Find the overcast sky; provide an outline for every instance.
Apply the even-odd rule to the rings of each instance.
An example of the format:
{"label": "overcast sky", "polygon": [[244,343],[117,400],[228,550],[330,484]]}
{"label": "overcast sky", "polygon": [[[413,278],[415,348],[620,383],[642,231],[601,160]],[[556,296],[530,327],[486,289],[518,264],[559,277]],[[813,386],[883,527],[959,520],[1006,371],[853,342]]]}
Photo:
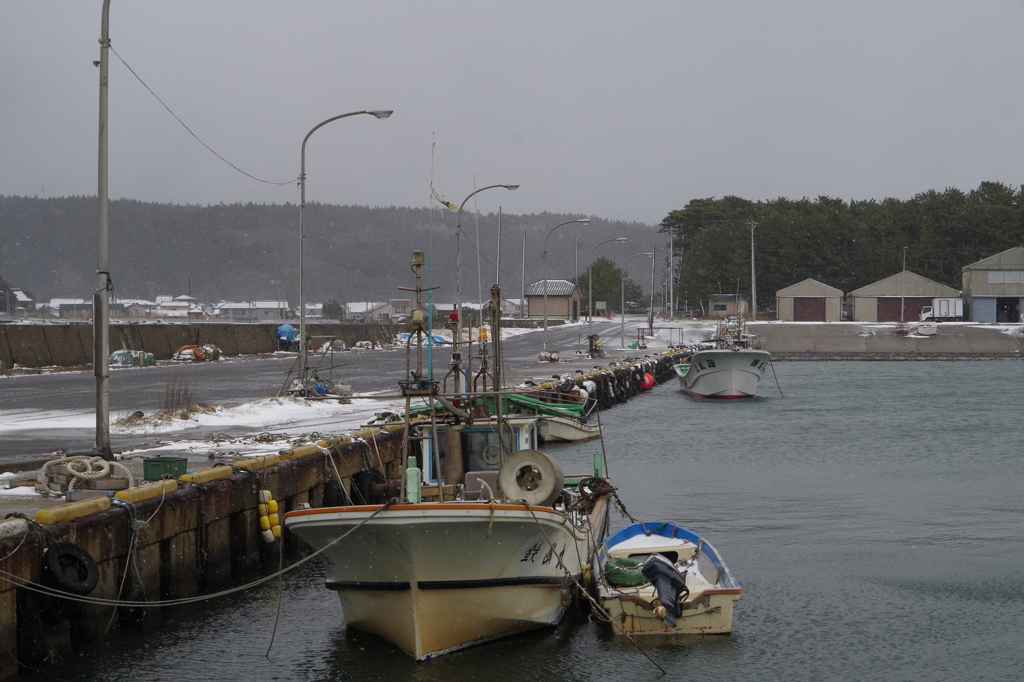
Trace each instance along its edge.
{"label": "overcast sky", "polygon": [[[330,123],[312,136],[307,147],[307,200],[339,204],[426,206],[430,183],[450,200],[460,202],[477,187],[497,183],[521,183],[514,195],[497,190],[476,196],[483,212],[582,214],[654,224],[691,199],[732,194],[754,200],[780,197],[907,198],[927,189],[973,188],[986,179],[1016,185],[1024,180],[1024,7],[1020,1],[872,1],[556,2],[265,0],[112,0],[112,47],[206,144],[250,174],[276,182],[298,177],[302,139],[313,126],[332,115],[367,109],[394,109],[388,121],[362,115]],[[101,0],[2,0],[0,18],[0,195],[55,196],[96,194],[98,70]],[[257,183],[225,165],[191,137],[112,54],[110,70],[110,197],[179,203],[298,202],[297,186]]]}

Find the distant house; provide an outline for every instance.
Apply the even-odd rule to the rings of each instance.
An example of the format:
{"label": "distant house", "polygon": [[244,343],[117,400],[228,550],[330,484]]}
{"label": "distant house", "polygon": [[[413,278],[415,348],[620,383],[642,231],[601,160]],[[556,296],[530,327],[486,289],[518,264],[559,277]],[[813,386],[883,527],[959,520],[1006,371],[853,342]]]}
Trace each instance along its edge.
{"label": "distant house", "polygon": [[739,316],[744,317],[748,314],[749,308],[749,303],[745,296],[734,294],[718,294],[710,297],[708,307],[708,317],[714,319],[719,319],[731,316]]}
{"label": "distant house", "polygon": [[382,320],[386,320],[390,314],[390,310],[387,303],[381,302],[350,302],[345,305],[346,315],[346,319],[353,321],[367,323]]}
{"label": "distant house", "polygon": [[852,300],[853,320],[863,322],[898,322],[917,321],[923,307],[932,305],[932,299],[938,297],[955,298],[961,296],[959,291],[909,271],[906,270],[850,292],[847,296]]}
{"label": "distant house", "polygon": [[517,298],[513,299],[509,298],[510,299],[502,299],[501,303],[502,311],[502,317],[517,318],[525,317],[526,305],[526,299]]}
{"label": "distant house", "polygon": [[[77,299],[52,299],[45,305],[54,315],[64,319],[74,319],[85,320],[92,319],[93,309],[91,300]],[[108,311],[111,316],[123,316],[125,312],[124,305],[118,301],[109,305]]]}
{"label": "distant house", "polygon": [[164,318],[188,318],[190,310],[195,304],[194,299],[184,295],[175,297],[167,295],[161,295],[156,297],[156,308],[153,315]]}
{"label": "distant house", "polygon": [[[547,280],[546,292],[547,296],[547,318],[552,319],[562,319],[575,321],[579,318],[581,299],[580,289],[569,280]],[[531,284],[527,288],[526,293],[528,316],[532,318],[543,318],[545,314],[545,279]]]}
{"label": "distant house", "polygon": [[1014,247],[966,266],[962,270],[963,293],[969,308],[969,319],[976,322],[1018,322],[1022,320],[1021,313],[1024,309],[1024,247]]}
{"label": "distant house", "polygon": [[406,318],[410,315],[412,308],[412,299],[390,299],[388,303],[388,310],[386,311],[390,319]]}
{"label": "distant house", "polygon": [[158,307],[156,303],[142,299],[119,299],[119,301],[124,307],[126,316],[136,318],[142,318],[151,317],[156,314]]}
{"label": "distant house", "polygon": [[265,301],[233,302],[223,301],[214,306],[214,315],[225,321],[252,321],[283,320],[287,318],[288,306],[287,301]]}
{"label": "distant house", "polygon": [[843,291],[809,278],[777,291],[778,319],[790,321],[816,321],[833,322],[841,320]]}

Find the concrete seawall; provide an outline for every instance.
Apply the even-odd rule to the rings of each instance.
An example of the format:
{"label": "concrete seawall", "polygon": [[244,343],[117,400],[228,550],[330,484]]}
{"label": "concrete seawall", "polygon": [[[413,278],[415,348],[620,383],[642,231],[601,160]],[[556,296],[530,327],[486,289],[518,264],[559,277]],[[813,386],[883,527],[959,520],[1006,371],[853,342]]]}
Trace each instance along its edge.
{"label": "concrete seawall", "polygon": [[[274,352],[277,346],[274,332],[280,323],[251,324],[235,323],[194,323],[190,324],[129,323],[110,325],[110,350],[114,351],[124,348],[152,353],[157,360],[167,360],[182,346],[212,344],[219,348],[227,355],[242,355]],[[92,361],[92,325],[88,323],[69,324],[0,324],[0,364],[4,368],[76,367],[90,365]],[[311,337],[335,337],[350,346],[359,341],[387,342],[408,329],[406,325],[390,324],[318,324],[307,325]]]}
{"label": "concrete seawall", "polygon": [[876,323],[837,323],[811,324],[770,322],[772,323],[748,323],[748,330],[761,340],[765,349],[772,353],[774,359],[966,359],[986,357],[1017,358],[1024,352],[1024,335],[1005,325],[989,325],[969,323],[939,323],[939,332],[935,336],[905,335],[896,334],[896,324]]}

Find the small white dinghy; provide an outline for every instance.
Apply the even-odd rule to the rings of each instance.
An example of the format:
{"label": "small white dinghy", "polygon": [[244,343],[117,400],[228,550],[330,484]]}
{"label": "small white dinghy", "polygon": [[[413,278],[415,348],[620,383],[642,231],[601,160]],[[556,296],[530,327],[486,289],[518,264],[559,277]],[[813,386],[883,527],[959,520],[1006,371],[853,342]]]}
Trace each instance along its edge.
{"label": "small white dinghy", "polygon": [[697,534],[670,522],[644,522],[630,525],[611,535],[596,554],[591,569],[599,602],[610,617],[615,634],[726,634],[731,632],[733,605],[740,597],[741,588],[714,547]]}

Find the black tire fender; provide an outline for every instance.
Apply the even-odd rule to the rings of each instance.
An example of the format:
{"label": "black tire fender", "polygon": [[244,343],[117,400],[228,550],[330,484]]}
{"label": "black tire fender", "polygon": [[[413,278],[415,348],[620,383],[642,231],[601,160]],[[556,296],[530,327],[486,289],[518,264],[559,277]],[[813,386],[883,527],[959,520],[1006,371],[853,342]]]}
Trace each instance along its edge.
{"label": "black tire fender", "polygon": [[[120,621],[124,624],[137,624],[141,623],[145,615],[146,607],[134,606],[127,603],[123,603],[117,607]],[[134,586],[125,593],[120,600],[122,602],[146,602],[145,591],[140,586]]]}
{"label": "black tire fender", "polygon": [[87,551],[77,545],[67,542],[57,542],[47,548],[43,555],[42,570],[43,583],[48,586],[71,594],[83,596],[92,592],[98,584],[99,572],[95,561]]}

